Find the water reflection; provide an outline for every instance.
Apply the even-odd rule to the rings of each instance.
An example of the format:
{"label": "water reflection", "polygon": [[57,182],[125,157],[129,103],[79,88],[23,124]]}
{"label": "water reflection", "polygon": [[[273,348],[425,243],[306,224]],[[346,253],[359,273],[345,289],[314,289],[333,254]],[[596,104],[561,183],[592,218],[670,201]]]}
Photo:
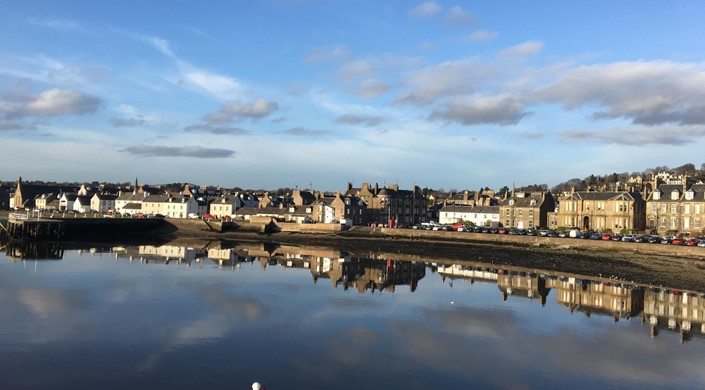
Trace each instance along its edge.
{"label": "water reflection", "polygon": [[[226,244],[215,242],[200,245],[122,246],[51,250],[48,254],[62,253],[60,262],[40,262],[39,270],[21,266],[30,256],[44,253],[45,249],[23,248],[24,257],[13,257],[17,249],[6,248],[6,260],[0,267],[0,351],[0,364],[10,372],[33,366],[46,367],[45,353],[54,358],[57,369],[13,375],[10,383],[20,387],[42,387],[31,377],[53,382],[69,371],[58,363],[76,356],[69,351],[78,350],[95,383],[106,383],[105,378],[120,378],[113,387],[145,384],[146,377],[152,387],[247,388],[248,383],[262,379],[268,387],[285,388],[291,383],[311,387],[359,388],[365,377],[384,388],[468,387],[471,382],[480,387],[594,387],[600,385],[626,387],[684,387],[705,382],[701,372],[705,317],[705,293],[562,273],[469,261],[452,262],[429,259],[397,259],[384,255],[357,255],[335,249],[268,244]],[[208,377],[190,383],[175,369],[209,373]],[[95,367],[91,357],[102,356],[100,351],[109,351],[106,367]],[[92,383],[64,378],[65,383]]]}
{"label": "water reflection", "polygon": [[[660,331],[677,332],[682,343],[694,338],[705,338],[705,293],[642,285],[605,279],[592,279],[584,276],[545,272],[541,273],[518,267],[496,267],[484,263],[472,262],[441,264],[431,261],[415,261],[359,257],[330,248],[283,246],[272,244],[244,244],[224,247],[218,243],[209,243],[201,247],[166,245],[117,246],[79,250],[79,253],[100,254],[109,253],[120,259],[147,264],[181,264],[189,266],[195,263],[212,262],[223,268],[236,268],[245,263],[258,263],[263,270],[273,266],[309,270],[314,284],[325,279],[333,288],[354,289],[361,293],[394,292],[398,286],[407,286],[410,292],[416,291],[419,281],[425,277],[427,268],[440,276],[440,281],[451,287],[459,281],[495,283],[504,302],[511,298],[524,298],[544,306],[552,291],[558,303],[566,308],[569,313],[580,312],[587,318],[594,315],[611,317],[614,322],[638,317],[642,324],[649,324],[651,337],[657,337]],[[15,243],[6,246],[6,257],[10,260],[47,259],[62,259],[64,254],[63,244]]]}

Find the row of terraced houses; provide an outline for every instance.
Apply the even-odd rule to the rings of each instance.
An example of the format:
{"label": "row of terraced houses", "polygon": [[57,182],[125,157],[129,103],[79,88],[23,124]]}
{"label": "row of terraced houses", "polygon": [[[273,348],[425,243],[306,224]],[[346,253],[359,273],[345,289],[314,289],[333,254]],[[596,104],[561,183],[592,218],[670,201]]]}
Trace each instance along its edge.
{"label": "row of terraced houses", "polygon": [[160,214],[170,218],[201,217],[208,214],[216,218],[235,218],[249,220],[254,216],[301,223],[342,223],[358,225],[378,225],[402,227],[432,221],[448,224],[464,222],[482,226],[500,226],[521,228],[577,228],[583,230],[619,232],[625,231],[701,235],[705,227],[705,185],[687,176],[677,176],[667,173],[658,173],[649,178],[633,177],[626,183],[616,183],[612,189],[597,188],[586,191],[571,190],[556,195],[548,191],[526,192],[511,190],[498,193],[488,189],[452,193],[442,197],[426,196],[417,185],[409,190],[400,189],[398,185],[381,186],[365,183],[355,188],[350,182],[344,190],[330,193],[296,189],[285,195],[233,192],[216,187],[184,185],[179,192],[170,192],[158,187],[140,186],[112,187],[105,185],[83,185],[78,188],[23,183],[21,177],[13,188],[0,188],[0,209],[117,213],[125,215]]}

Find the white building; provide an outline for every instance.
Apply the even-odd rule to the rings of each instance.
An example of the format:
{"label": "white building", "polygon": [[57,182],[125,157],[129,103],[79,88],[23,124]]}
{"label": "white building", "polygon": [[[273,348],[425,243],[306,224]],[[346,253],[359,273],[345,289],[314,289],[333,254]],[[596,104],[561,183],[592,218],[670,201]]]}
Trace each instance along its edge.
{"label": "white building", "polygon": [[229,217],[233,215],[237,209],[237,205],[239,198],[235,196],[231,195],[222,195],[210,203],[209,209],[208,213],[218,218],[221,218],[226,216]]}
{"label": "white building", "polygon": [[88,196],[77,196],[73,204],[71,209],[80,213],[87,213],[91,211],[91,198]]}
{"label": "white building", "polygon": [[101,194],[96,193],[91,199],[91,204],[90,206],[91,210],[101,213],[105,213],[109,211],[114,211],[116,206],[116,195]]}
{"label": "white building", "polygon": [[439,223],[449,225],[459,222],[470,222],[477,226],[487,226],[497,224],[499,223],[499,206],[477,206],[473,207],[466,205],[447,205],[440,210],[439,215]]}

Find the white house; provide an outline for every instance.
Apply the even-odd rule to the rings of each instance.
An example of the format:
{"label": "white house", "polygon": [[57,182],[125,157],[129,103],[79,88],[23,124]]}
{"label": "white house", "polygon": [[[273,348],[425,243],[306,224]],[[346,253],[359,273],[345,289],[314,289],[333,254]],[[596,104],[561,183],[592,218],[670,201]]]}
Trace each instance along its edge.
{"label": "white house", "polygon": [[327,223],[332,223],[336,221],[335,214],[335,208],[329,203],[331,202],[319,200],[312,205],[317,209],[318,222]]}
{"label": "white house", "polygon": [[[139,212],[141,209],[141,204],[145,197],[149,195],[148,193],[144,192],[126,192],[118,196],[115,201],[115,209],[117,212],[124,213],[126,212],[132,214],[136,211]],[[129,207],[125,207],[129,205]]]}
{"label": "white house", "polygon": [[472,213],[472,207],[468,205],[445,205],[439,212],[439,223],[445,225],[451,225],[463,221],[470,221]]}
{"label": "white house", "polygon": [[209,209],[208,213],[218,218],[221,218],[225,216],[229,217],[234,214],[237,207],[237,203],[238,197],[231,195],[222,195],[210,203]]}
{"label": "white house", "polygon": [[473,223],[477,226],[495,226],[499,224],[500,220],[500,213],[499,206],[475,206],[472,210],[471,214],[468,220]]}
{"label": "white house", "polygon": [[74,202],[76,201],[77,195],[76,193],[68,193],[64,192],[59,198],[59,210],[64,211],[68,211],[73,210]]}
{"label": "white house", "polygon": [[115,210],[116,204],[115,206],[117,195],[100,194],[96,193],[91,199],[91,204],[90,206],[91,210],[101,213],[106,213],[106,212]]}
{"label": "white house", "polygon": [[91,211],[91,198],[88,196],[77,196],[73,203],[73,204],[71,209],[80,213],[87,213]]}
{"label": "white house", "polygon": [[499,210],[499,206],[477,206],[473,207],[466,205],[447,205],[440,210],[439,215],[439,224],[453,224],[459,222],[470,222],[477,226],[487,226],[498,223],[500,219]]}
{"label": "white house", "polygon": [[193,197],[183,198],[174,197],[170,197],[164,204],[164,210],[160,213],[170,218],[187,218],[190,213],[198,213],[199,211],[198,202]]}
{"label": "white house", "polygon": [[144,214],[159,214],[166,215],[166,210],[165,203],[170,199],[170,195],[166,194],[160,194],[158,195],[150,195],[144,198],[142,202],[141,212]]}

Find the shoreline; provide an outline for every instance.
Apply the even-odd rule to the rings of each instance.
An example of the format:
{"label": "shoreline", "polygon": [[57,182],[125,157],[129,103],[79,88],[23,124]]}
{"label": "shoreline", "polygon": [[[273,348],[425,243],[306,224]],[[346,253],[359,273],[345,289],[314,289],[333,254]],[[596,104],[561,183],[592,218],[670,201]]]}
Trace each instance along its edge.
{"label": "shoreline", "polygon": [[[549,272],[563,272],[593,277],[619,280],[654,286],[663,286],[705,292],[705,249],[656,244],[593,241],[577,239],[453,232],[418,231],[410,229],[387,229],[356,226],[349,230],[333,232],[302,232],[299,226],[292,226],[299,230],[262,233],[264,224],[238,223],[237,230],[221,230],[233,227],[212,222],[166,219],[162,226],[128,237],[107,236],[102,239],[91,237],[90,242],[106,244],[147,242],[165,245],[206,246],[210,242],[218,241],[227,246],[248,243],[334,248],[360,257],[389,258],[412,261],[470,263],[481,263],[495,266],[515,266]],[[68,247],[78,243],[88,243],[88,240],[74,240],[62,242]]]}
{"label": "shoreline", "polygon": [[344,251],[360,257],[387,258],[428,262],[483,263],[495,266],[515,266],[550,272],[557,271],[599,278],[612,279],[648,285],[684,289],[705,292],[705,249],[700,256],[675,253],[649,253],[648,248],[662,244],[622,243],[627,244],[642,245],[643,250],[636,251],[629,245],[611,247],[598,250],[577,245],[584,240],[560,238],[565,244],[557,245],[540,244],[531,240],[519,241],[489,241],[463,235],[463,239],[431,236],[393,236],[378,229],[367,228],[337,233],[316,233],[282,232],[266,234],[251,230],[216,233],[190,228],[181,228],[158,238],[174,244],[204,242],[219,240],[225,244],[248,243],[322,247]]}

